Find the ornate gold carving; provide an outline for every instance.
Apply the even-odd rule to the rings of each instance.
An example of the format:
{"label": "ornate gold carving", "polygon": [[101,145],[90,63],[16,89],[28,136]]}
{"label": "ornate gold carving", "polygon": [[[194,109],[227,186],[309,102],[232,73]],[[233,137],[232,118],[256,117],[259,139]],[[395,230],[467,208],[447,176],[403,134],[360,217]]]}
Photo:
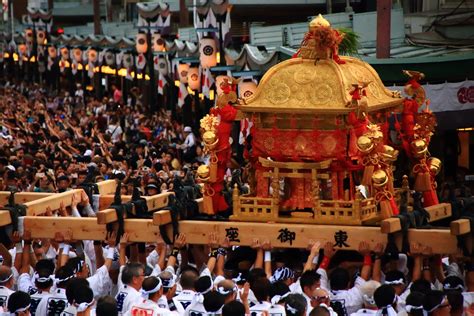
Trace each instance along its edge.
{"label": "ornate gold carving", "polygon": [[263,143],[265,148],[268,152],[272,151],[274,148],[274,144],[275,142],[273,138],[271,137],[269,137],[264,139],[264,143]]}

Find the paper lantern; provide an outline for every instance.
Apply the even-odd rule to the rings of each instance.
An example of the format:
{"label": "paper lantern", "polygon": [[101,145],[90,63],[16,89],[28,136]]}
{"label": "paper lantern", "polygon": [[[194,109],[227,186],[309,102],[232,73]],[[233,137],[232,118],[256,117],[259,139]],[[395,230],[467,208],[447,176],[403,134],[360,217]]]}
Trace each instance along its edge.
{"label": "paper lantern", "polygon": [[187,78],[188,82],[188,86],[193,90],[199,90],[200,88],[200,81],[201,83],[199,69],[198,67],[190,67],[188,71]]}
{"label": "paper lantern", "polygon": [[88,59],[90,63],[95,63],[97,61],[98,55],[97,51],[96,50],[91,48],[90,50],[89,48],[88,55]]}
{"label": "paper lantern", "polygon": [[169,72],[169,67],[168,62],[165,56],[160,56],[160,57],[158,60],[158,70],[162,76],[167,76]]}
{"label": "paper lantern", "polygon": [[152,36],[153,51],[156,52],[162,52],[166,50],[165,47],[165,42],[161,36],[161,34],[159,33],[154,33]]}
{"label": "paper lantern", "polygon": [[147,36],[145,33],[138,33],[136,36],[136,51],[140,54],[144,54],[146,53],[148,49]]}
{"label": "paper lantern", "polygon": [[57,51],[56,47],[52,46],[49,46],[48,49],[48,54],[50,58],[55,59],[57,56]]}
{"label": "paper lantern", "polygon": [[60,49],[61,57],[64,60],[68,60],[69,58],[69,49],[67,47],[63,47]]}
{"label": "paper lantern", "polygon": [[111,51],[107,51],[104,56],[106,65],[110,66],[114,65],[115,59],[114,53]]}
{"label": "paper lantern", "polygon": [[188,77],[187,79],[188,72],[190,67],[189,64],[178,64],[178,74],[180,82],[184,83],[188,83]]}
{"label": "paper lantern", "polygon": [[217,60],[216,51],[217,53],[216,43],[215,39],[211,38],[202,38],[200,41],[200,49],[199,47],[200,53],[200,62],[201,66],[205,69],[213,67],[217,65]]}
{"label": "paper lantern", "polygon": [[125,53],[123,56],[123,65],[125,68],[129,68],[132,67],[133,63],[132,65],[132,55],[129,53]]}
{"label": "paper lantern", "polygon": [[43,30],[39,30],[36,32],[36,36],[38,45],[44,45],[46,41],[46,32]]}
{"label": "paper lantern", "polygon": [[25,55],[27,51],[27,47],[26,44],[19,44],[18,47],[18,53],[21,55]]}
{"label": "paper lantern", "polygon": [[256,92],[257,88],[257,84],[252,80],[248,80],[246,81],[240,82],[238,86],[239,92],[239,97],[245,99],[250,97]]}
{"label": "paper lantern", "polygon": [[34,38],[33,34],[33,30],[29,28],[25,29],[25,40],[28,42],[33,43],[33,38]]}
{"label": "paper lantern", "polygon": [[74,48],[73,50],[73,54],[74,60],[78,63],[80,63],[82,60],[82,50],[79,48]]}

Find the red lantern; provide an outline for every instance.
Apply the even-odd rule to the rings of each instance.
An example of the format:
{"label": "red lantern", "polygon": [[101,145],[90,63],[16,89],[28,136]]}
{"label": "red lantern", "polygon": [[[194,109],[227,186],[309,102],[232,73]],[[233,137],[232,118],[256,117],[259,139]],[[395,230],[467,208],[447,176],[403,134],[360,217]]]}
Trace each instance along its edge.
{"label": "red lantern", "polygon": [[146,53],[148,49],[147,36],[145,33],[138,33],[136,37],[136,49],[137,53],[141,54],[145,54]]}

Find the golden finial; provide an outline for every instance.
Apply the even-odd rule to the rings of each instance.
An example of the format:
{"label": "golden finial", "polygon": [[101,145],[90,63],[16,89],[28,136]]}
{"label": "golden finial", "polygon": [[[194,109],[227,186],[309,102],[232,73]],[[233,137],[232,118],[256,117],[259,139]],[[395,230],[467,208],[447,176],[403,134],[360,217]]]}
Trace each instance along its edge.
{"label": "golden finial", "polygon": [[330,25],[329,21],[324,18],[321,14],[319,14],[309,23],[310,28],[319,27],[330,27]]}

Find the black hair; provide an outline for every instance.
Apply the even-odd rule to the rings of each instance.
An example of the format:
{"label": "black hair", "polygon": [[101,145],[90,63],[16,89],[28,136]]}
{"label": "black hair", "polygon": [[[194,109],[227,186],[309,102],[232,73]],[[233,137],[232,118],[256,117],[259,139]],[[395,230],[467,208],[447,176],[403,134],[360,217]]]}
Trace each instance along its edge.
{"label": "black hair", "polygon": [[430,290],[431,292],[431,286],[430,282],[424,279],[418,279],[413,282],[410,288],[410,291],[413,292],[419,292],[423,294],[427,294]]}
{"label": "black hair", "polygon": [[330,281],[330,285],[332,290],[343,290],[347,289],[348,286],[350,281],[350,277],[349,273],[346,269],[340,268],[335,268],[331,273],[329,277]]}
{"label": "black hair", "polygon": [[[383,309],[390,305],[394,303],[396,295],[394,288],[390,285],[384,284],[377,288],[374,293],[374,300],[376,304],[376,305],[379,309]],[[381,314],[384,315],[384,313]]]}
{"label": "black hair", "polygon": [[18,310],[21,309],[26,308],[31,304],[31,300],[30,295],[26,293],[21,291],[19,291],[12,293],[9,297],[7,303],[7,308],[9,312],[13,314],[14,313]]}
{"label": "black hair", "polygon": [[73,271],[70,267],[66,266],[61,266],[56,272],[55,276],[57,280],[57,286],[61,288],[67,288],[67,287],[69,283],[72,279],[74,275]]}
{"label": "black hair", "polygon": [[444,291],[447,293],[448,292],[454,291],[463,292],[464,288],[464,281],[460,278],[457,276],[451,275],[453,276],[449,276],[444,279],[443,284]]}
{"label": "black hair", "polygon": [[[37,270],[36,275],[37,273],[37,277],[35,280],[35,286],[40,290],[45,290],[49,288],[53,285],[53,279],[52,275],[48,269],[44,269]],[[46,281],[43,280],[45,279]]]}
{"label": "black hair", "polygon": [[299,294],[292,294],[288,295],[285,301],[285,305],[286,315],[289,316],[304,316],[306,312],[307,304],[306,300],[303,295]]}
{"label": "black hair", "polygon": [[211,292],[205,294],[204,296],[204,300],[203,305],[207,313],[215,313],[217,312],[223,307],[225,299],[225,296],[215,291],[211,291]]}
{"label": "black hair", "polygon": [[50,259],[41,259],[39,260],[38,260],[35,266],[35,271],[44,270],[44,269],[48,271],[50,275],[54,273],[55,267],[55,266],[54,262]]}
{"label": "black hair", "polygon": [[96,315],[99,316],[118,316],[117,303],[115,298],[111,296],[103,296],[98,299],[96,306]]}
{"label": "black hair", "polygon": [[158,277],[154,276],[148,276],[150,277],[146,277],[143,282],[142,287],[144,291],[150,291],[157,287],[158,285],[161,281]]}
{"label": "black hair", "polygon": [[205,275],[200,277],[195,281],[194,285],[195,291],[199,293],[202,293],[208,290],[212,285],[212,280],[209,276]]}
{"label": "black hair", "polygon": [[81,285],[83,286],[78,286],[74,292],[74,303],[77,304],[86,303],[90,303],[94,300],[94,295],[92,289],[88,286],[87,286]]}
{"label": "black hair", "polygon": [[442,303],[445,297],[445,295],[443,292],[435,290],[431,290],[426,294],[423,302],[423,306],[424,310],[428,313],[428,315],[432,313],[432,311],[434,308]]}
{"label": "black hair", "polygon": [[412,287],[410,290],[410,294],[407,296],[406,301],[406,305],[409,305],[416,308],[414,309],[412,308],[409,314],[409,315],[414,316],[422,316],[424,315],[423,310],[423,301],[425,296],[426,295],[420,292],[412,291]]}
{"label": "black hair", "polygon": [[[283,296],[284,295],[290,292],[289,286],[285,283],[282,281],[280,281],[270,284],[269,293],[270,298],[272,298],[277,295]],[[281,302],[276,302],[279,303]]]}
{"label": "black hair", "polygon": [[89,287],[89,282],[84,278],[73,278],[69,283],[66,289],[66,297],[70,305],[75,301],[75,292],[79,289],[83,288],[84,287]]}
{"label": "black hair", "polygon": [[138,277],[140,274],[140,269],[144,271],[144,265],[140,263],[136,262],[126,264],[122,272],[121,280],[123,284],[127,285],[131,283],[133,279],[133,277]]}
{"label": "black hair", "polygon": [[266,276],[265,278],[261,278],[255,281],[251,287],[252,290],[257,300],[261,302],[263,301],[267,301],[269,298],[269,291],[271,283]]}
{"label": "black hair", "polygon": [[[390,270],[392,271],[388,271],[385,276],[385,281],[388,282],[396,281],[401,279],[405,285],[406,281],[406,279],[404,273],[398,270]],[[395,284],[393,285],[398,285],[396,284]]]}
{"label": "black hair", "polygon": [[194,289],[194,285],[197,279],[198,279],[199,273],[194,269],[187,269],[181,273],[179,282],[182,288],[185,289]]}
{"label": "black hair", "polygon": [[71,258],[67,261],[66,266],[70,267],[71,269],[74,273],[75,274],[81,271],[82,271],[85,262],[82,258],[78,257],[73,257],[75,258]]}
{"label": "black hair", "polygon": [[253,284],[253,283],[262,278],[266,278],[267,277],[265,272],[264,269],[260,268],[254,268],[249,272],[248,277],[247,279],[250,284],[251,288]]}
{"label": "black hair", "polygon": [[329,316],[331,315],[329,311],[326,307],[322,306],[317,306],[313,308],[309,314],[309,316]]}
{"label": "black hair", "polygon": [[449,291],[451,292],[447,293],[447,297],[448,301],[451,306],[451,311],[461,311],[462,313],[464,301],[464,296],[463,298],[462,292],[458,291]]}
{"label": "black hair", "polygon": [[245,306],[241,302],[234,300],[224,305],[222,309],[222,316],[245,316]]}
{"label": "black hair", "polygon": [[302,289],[304,290],[305,287],[310,287],[314,285],[319,281],[320,281],[321,277],[318,273],[313,270],[308,270],[310,271],[306,271],[301,275],[300,280],[300,284]]}

